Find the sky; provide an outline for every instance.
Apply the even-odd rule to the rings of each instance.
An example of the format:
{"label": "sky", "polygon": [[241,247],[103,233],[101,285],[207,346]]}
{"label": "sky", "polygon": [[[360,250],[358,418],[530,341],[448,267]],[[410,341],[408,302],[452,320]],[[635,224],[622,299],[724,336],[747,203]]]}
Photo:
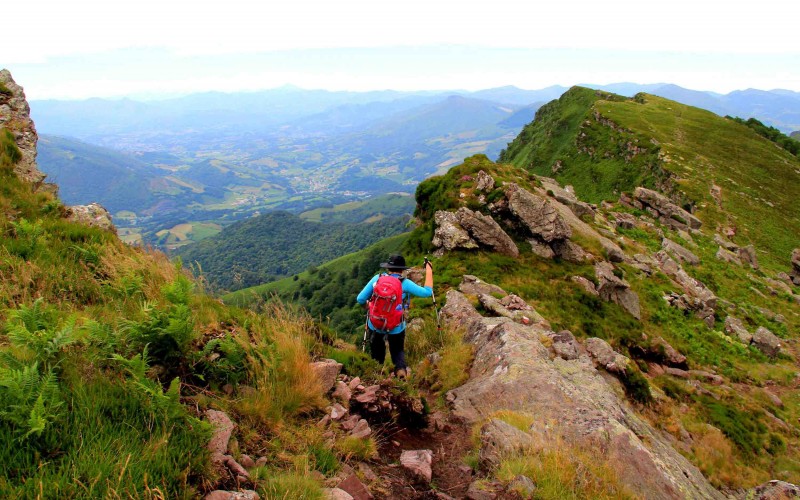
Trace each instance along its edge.
{"label": "sky", "polygon": [[582,83],[674,83],[688,88],[726,93],[745,88],[800,90],[800,40],[796,35],[800,8],[799,0],[762,0],[753,3],[736,0],[579,0],[542,2],[510,0],[475,2],[444,0],[258,0],[194,1],[180,0],[26,0],[4,5],[0,62],[25,89],[28,99],[110,97],[156,98],[210,90],[231,91],[267,89],[289,84],[305,88],[337,90],[432,90],[455,89],[474,90],[509,85],[527,89]]}

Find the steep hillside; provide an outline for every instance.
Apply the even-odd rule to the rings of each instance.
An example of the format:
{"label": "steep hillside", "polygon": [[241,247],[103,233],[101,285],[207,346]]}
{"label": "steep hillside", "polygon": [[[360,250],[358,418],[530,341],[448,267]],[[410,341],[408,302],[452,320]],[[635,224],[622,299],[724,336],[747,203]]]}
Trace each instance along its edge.
{"label": "steep hillside", "polygon": [[707,224],[721,233],[728,231],[736,242],[744,245],[752,243],[761,251],[766,262],[776,265],[796,246],[800,208],[795,201],[800,194],[798,159],[744,125],[717,116],[709,112],[643,93],[631,99],[582,88],[573,88],[560,99],[545,106],[500,157],[500,161],[510,162],[540,175],[552,176],[564,184],[573,185],[577,194],[588,201],[617,200],[622,192],[630,192],[637,186],[666,188],[684,206],[696,212]]}
{"label": "steep hillside", "polygon": [[274,212],[236,223],[222,230],[219,234],[187,247],[180,249],[178,253],[188,265],[197,265],[213,289],[232,291],[272,281],[301,272],[311,265],[318,265],[337,257],[366,247],[382,239],[404,231],[409,217],[397,216],[362,224],[310,222],[287,212]]}

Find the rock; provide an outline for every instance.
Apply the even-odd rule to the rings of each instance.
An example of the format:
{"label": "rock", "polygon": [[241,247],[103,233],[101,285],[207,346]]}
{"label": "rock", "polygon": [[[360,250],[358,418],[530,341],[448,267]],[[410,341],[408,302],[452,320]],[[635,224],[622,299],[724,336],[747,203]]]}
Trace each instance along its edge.
{"label": "rock", "polygon": [[717,299],[716,295],[701,282],[688,275],[685,270],[664,251],[659,251],[653,256],[661,271],[676,282],[693,300],[692,309],[699,310],[705,308],[712,309],[716,308]]}
{"label": "rock", "polygon": [[244,490],[236,492],[230,491],[216,490],[207,494],[204,498],[204,500],[260,500],[260,497],[256,491],[250,490]]}
{"label": "rock", "polygon": [[451,251],[458,248],[467,249],[478,249],[478,244],[469,235],[469,233],[460,225],[454,212],[444,211],[437,211],[434,216],[435,225],[436,227],[433,238],[431,242],[434,247],[447,251]]}
{"label": "rock", "polygon": [[460,292],[453,290],[449,290],[446,295],[446,302],[440,311],[440,318],[454,328],[466,327],[472,321],[482,317],[475,309],[466,297]]}
{"label": "rock", "polygon": [[532,498],[537,488],[536,484],[528,477],[523,475],[518,475],[508,484],[508,490],[516,493],[522,496],[522,498]]}
{"label": "rock", "polygon": [[738,498],[750,500],[783,500],[800,496],[800,487],[787,482],[776,480],[772,480],[748,491]]}
{"label": "rock", "polygon": [[240,464],[247,469],[249,469],[255,467],[256,465],[255,461],[248,455],[246,454],[242,454],[239,461]]}
{"label": "rock", "polygon": [[360,415],[356,414],[353,414],[341,422],[341,428],[347,431],[352,431],[356,426],[361,419]]}
{"label": "rock", "polygon": [[671,366],[685,366],[687,361],[686,356],[682,354],[675,349],[667,342],[663,338],[659,336],[652,341],[649,349],[651,353],[659,356],[666,363]]}
{"label": "rock", "polygon": [[584,262],[590,258],[589,254],[579,245],[567,239],[563,240],[552,241],[551,246],[556,256],[568,262],[576,263],[580,263]]}
{"label": "rock", "polygon": [[751,343],[753,337],[744,326],[741,320],[733,316],[728,316],[725,321],[724,328],[725,333],[734,338],[747,345]]}
{"label": "rock", "polygon": [[341,404],[337,403],[331,407],[330,416],[331,420],[337,421],[342,419],[348,412],[347,408],[343,407]]}
{"label": "rock", "polygon": [[359,403],[366,405],[371,404],[376,402],[378,398],[378,394],[377,394],[380,389],[380,385],[372,385],[365,388],[363,393],[356,395],[354,399]]}
{"label": "rock", "polygon": [[776,295],[780,293],[784,293],[790,295],[794,292],[791,286],[784,281],[775,280],[770,278],[763,278],[766,284],[773,289],[772,294]]}
{"label": "rock", "polygon": [[584,277],[580,276],[573,276],[569,279],[574,282],[580,285],[587,293],[591,295],[598,296],[599,294],[593,282]]}
{"label": "rock", "polygon": [[794,285],[800,286],[800,248],[796,248],[792,251],[791,260],[792,269],[791,272],[791,279]]}
{"label": "rock", "polygon": [[700,263],[700,259],[693,253],[684,247],[673,241],[667,238],[662,238],[662,249],[671,254],[678,260],[691,265],[697,265]]}
{"label": "rock", "polygon": [[264,467],[268,463],[268,459],[266,457],[262,456],[257,459],[255,463],[256,467]]}
{"label": "rock", "polygon": [[626,259],[625,253],[622,250],[617,244],[605,237],[600,237],[599,241],[607,258],[610,262],[614,262],[619,263],[624,262]]}
{"label": "rock", "polygon": [[785,406],[779,396],[770,391],[765,389],[764,392],[769,399],[771,403],[775,406],[779,408],[783,408]]}
{"label": "rock", "polygon": [[710,383],[714,385],[721,385],[724,383],[724,379],[720,376],[706,371],[696,370],[689,370],[688,372],[690,376],[699,379],[703,380]]}
{"label": "rock", "polygon": [[363,439],[368,437],[373,433],[368,423],[365,419],[360,419],[352,430],[350,434],[354,437]]}
{"label": "rock", "polygon": [[504,306],[508,309],[514,311],[530,311],[534,308],[531,306],[520,297],[514,294],[510,294],[500,299],[500,304]]}
{"label": "rock", "polygon": [[460,207],[456,213],[456,218],[458,222],[469,234],[473,239],[481,245],[489,248],[498,253],[512,257],[517,257],[519,254],[519,250],[514,242],[492,217],[484,215],[478,212],[474,212],[465,207]]}
{"label": "rock", "polygon": [[67,220],[74,222],[83,224],[116,233],[116,229],[113,223],[111,214],[103,207],[95,202],[88,205],[82,205],[72,206],[67,208]]}
{"label": "rock", "polygon": [[380,479],[370,467],[366,463],[360,462],[357,465],[358,469],[361,473],[364,478],[369,482],[376,482],[380,480]]}
{"label": "rock", "polygon": [[339,400],[343,402],[348,402],[352,395],[352,391],[349,386],[345,382],[341,381],[337,381],[332,397]]}
{"label": "rock", "polygon": [[551,246],[546,243],[539,241],[533,238],[528,240],[528,241],[531,246],[531,251],[536,255],[545,259],[551,259],[555,258],[556,254],[551,247]]}
{"label": "rock", "polygon": [[487,310],[499,316],[506,317],[520,323],[529,324],[533,323],[545,326],[549,328],[549,323],[530,306],[525,303],[521,298],[514,296],[517,300],[522,302],[528,308],[522,309],[516,309],[512,310],[504,306],[501,301],[489,295],[481,294],[478,298],[483,307]]}
{"label": "rock", "polygon": [[459,291],[464,294],[471,295],[477,295],[481,294],[507,296],[507,292],[498,286],[486,283],[474,276],[470,275],[464,275],[459,286]]}
{"label": "rock", "polygon": [[432,478],[432,471],[431,467],[433,456],[432,450],[407,450],[402,452],[400,458],[401,465],[419,479],[426,484],[430,483]]}
{"label": "rock", "polygon": [[465,496],[466,500],[494,500],[498,496],[490,491],[488,491],[482,488],[482,481],[473,481],[469,486]]}
{"label": "rock", "polygon": [[248,471],[231,456],[229,455],[224,455],[222,458],[222,463],[230,470],[234,477],[242,477],[246,480],[249,480],[250,476]]}
{"label": "rock", "polygon": [[648,369],[647,372],[649,375],[656,376],[662,375],[666,372],[662,365],[652,362],[648,362],[647,365]]}
{"label": "rock", "polygon": [[740,266],[741,266],[741,261],[738,256],[738,255],[720,246],[718,250],[714,256],[719,260]]}
{"label": "rock", "polygon": [[724,239],[723,237],[718,234],[714,234],[714,242],[724,249],[732,253],[734,252],[738,252],[739,247],[736,244]]}
{"label": "rock", "polygon": [[686,229],[684,228],[698,229],[702,226],[702,222],[696,217],[673,203],[666,197],[655,191],[641,187],[637,187],[634,192],[634,199],[640,203],[643,208],[650,208],[654,211],[657,218],[663,223],[675,229]]}
{"label": "rock", "polygon": [[764,327],[760,327],[753,333],[752,344],[769,357],[775,357],[780,352],[781,346],[781,342],[779,338],[774,335],[771,331]]}
{"label": "rock", "polygon": [[589,204],[579,200],[575,194],[572,186],[567,186],[563,189],[555,179],[537,176],[537,179],[542,182],[543,189],[560,203],[566,206],[579,218],[583,217],[593,219],[596,213],[595,209]]}
{"label": "rock", "polygon": [[339,488],[323,488],[323,498],[326,500],[353,500],[353,496],[347,492]]}
{"label": "rock", "polygon": [[46,177],[38,168],[36,162],[38,136],[33,122],[30,117],[30,109],[23,88],[16,83],[7,69],[1,69],[0,74],[0,82],[11,92],[8,94],[0,93],[0,128],[5,128],[13,135],[16,144],[21,154],[21,158],[14,164],[14,172],[23,180],[32,184],[35,190],[40,190]]}
{"label": "rock", "polygon": [[508,207],[512,214],[534,235],[546,242],[566,239],[571,236],[571,229],[564,219],[547,199],[529,192],[515,184],[511,183],[506,190],[506,197],[508,201]]}
{"label": "rock", "polygon": [[309,364],[312,370],[316,375],[319,381],[323,393],[326,393],[333,388],[342,369],[343,365],[332,359],[326,359]]}
{"label": "rock", "polygon": [[355,391],[357,387],[361,384],[361,380],[360,377],[355,377],[348,383],[348,387],[351,391]]}
{"label": "rock", "polygon": [[618,353],[605,341],[595,337],[586,339],[584,346],[596,364],[611,373],[623,376],[626,375],[630,359]]}
{"label": "rock", "polygon": [[223,412],[215,410],[206,410],[206,418],[213,428],[213,435],[207,446],[207,447],[212,454],[217,453],[222,455],[226,454],[231,434],[235,426],[228,416]]}
{"label": "rock", "polygon": [[630,289],[630,285],[625,281],[614,274],[614,269],[613,265],[607,262],[601,262],[595,265],[595,273],[598,281],[597,290],[600,297],[606,301],[611,301],[618,304],[627,312],[637,319],[641,319],[641,314],[638,295]]}
{"label": "rock", "polygon": [[556,355],[566,360],[573,360],[578,359],[580,352],[580,346],[571,332],[567,330],[563,330],[548,336],[553,340],[553,349]]}
{"label": "rock", "polygon": [[664,370],[667,374],[680,378],[685,379],[689,379],[690,375],[688,371],[672,367],[665,367]]}
{"label": "rock", "polygon": [[522,452],[533,446],[534,442],[532,436],[501,420],[494,418],[483,425],[480,432],[479,466],[483,469],[489,471],[493,470],[500,462],[503,456],[517,452]]}
{"label": "rock", "polygon": [[610,215],[613,215],[615,220],[615,224],[617,228],[626,229],[634,229],[636,226],[636,219],[633,215],[626,213],[614,212]]}
{"label": "rock", "polygon": [[483,170],[480,170],[476,176],[476,182],[475,189],[479,191],[488,192],[493,190],[495,186],[495,181],[492,176],[491,176]]}
{"label": "rock", "polygon": [[750,265],[754,269],[759,269],[759,266],[755,248],[751,245],[744,247],[740,247],[738,250],[738,255],[741,261]]}
{"label": "rock", "polygon": [[371,500],[373,496],[362,482],[358,478],[353,472],[336,487],[346,492],[355,500]]}

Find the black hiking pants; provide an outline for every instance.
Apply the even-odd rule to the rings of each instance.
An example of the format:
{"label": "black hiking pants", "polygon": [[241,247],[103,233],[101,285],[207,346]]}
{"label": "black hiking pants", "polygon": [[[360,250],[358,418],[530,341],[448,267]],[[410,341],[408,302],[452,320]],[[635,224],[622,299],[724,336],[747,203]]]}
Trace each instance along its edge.
{"label": "black hiking pants", "polygon": [[370,350],[372,358],[380,364],[384,362],[386,350],[385,344],[387,339],[388,341],[390,354],[395,370],[403,369],[407,368],[404,351],[405,331],[395,334],[382,334],[371,330],[371,335]]}

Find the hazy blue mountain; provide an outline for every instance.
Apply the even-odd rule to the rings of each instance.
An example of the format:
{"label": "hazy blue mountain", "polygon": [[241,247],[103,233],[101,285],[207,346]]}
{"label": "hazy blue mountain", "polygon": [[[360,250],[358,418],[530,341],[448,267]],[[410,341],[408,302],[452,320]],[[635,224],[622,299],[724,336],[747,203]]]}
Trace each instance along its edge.
{"label": "hazy blue mountain", "polygon": [[723,99],[707,92],[692,90],[671,84],[667,84],[648,91],[649,93],[685,104],[708,110],[720,115],[724,115],[729,114],[729,110]]}
{"label": "hazy blue mountain", "polygon": [[467,96],[472,98],[525,106],[530,105],[536,102],[548,102],[561,96],[568,88],[557,85],[537,90],[524,90],[514,86],[506,86],[497,88],[482,90],[466,94]]}
{"label": "hazy blue mountain", "polygon": [[579,84],[577,85],[595,89],[603,90],[617,94],[630,97],[640,92],[646,92],[650,93],[654,90],[665,85],[664,83],[646,84],[641,84],[629,82],[620,82],[605,85],[589,84]]}

